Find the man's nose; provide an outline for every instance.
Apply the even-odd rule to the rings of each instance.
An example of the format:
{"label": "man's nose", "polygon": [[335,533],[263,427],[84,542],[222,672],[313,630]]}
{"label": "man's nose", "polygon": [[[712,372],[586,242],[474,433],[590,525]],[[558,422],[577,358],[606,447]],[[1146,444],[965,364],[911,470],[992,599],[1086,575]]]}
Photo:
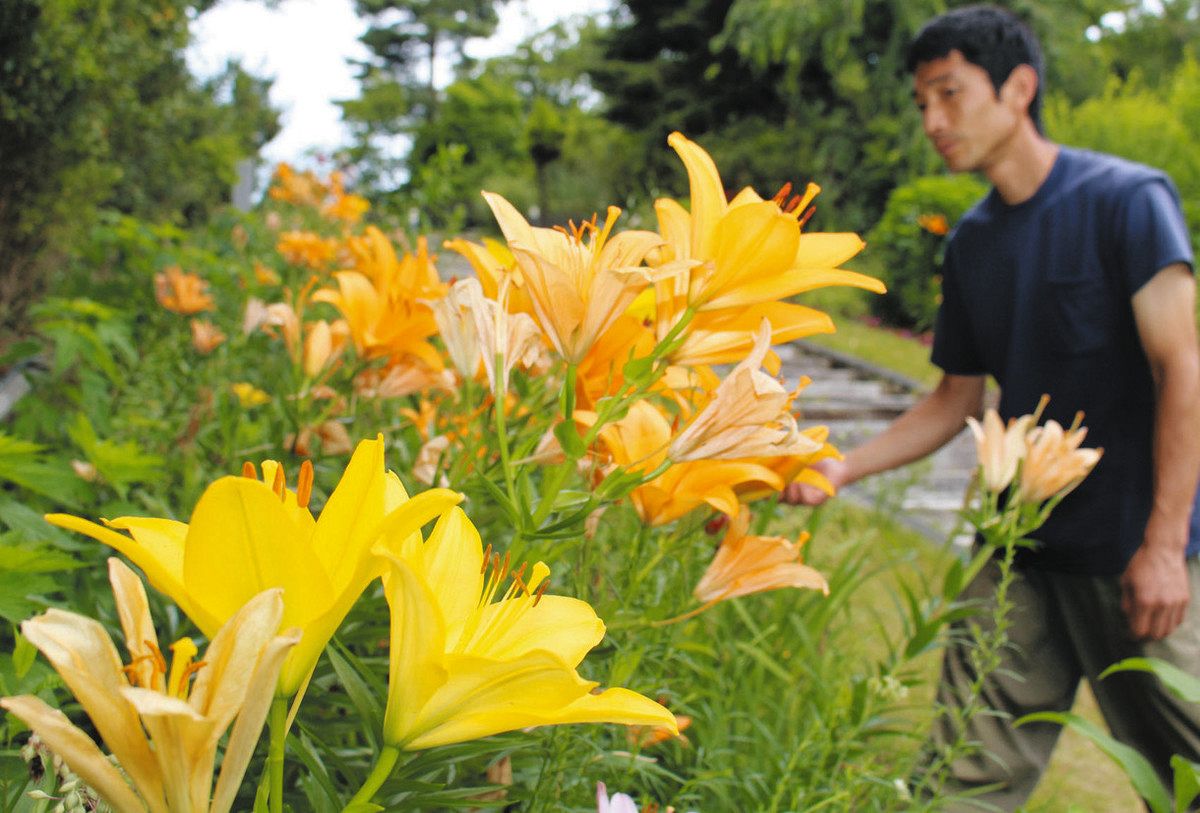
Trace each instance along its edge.
{"label": "man's nose", "polygon": [[940,106],[932,103],[928,103],[922,112],[923,124],[924,131],[927,136],[932,137],[942,130],[945,124],[945,118]]}

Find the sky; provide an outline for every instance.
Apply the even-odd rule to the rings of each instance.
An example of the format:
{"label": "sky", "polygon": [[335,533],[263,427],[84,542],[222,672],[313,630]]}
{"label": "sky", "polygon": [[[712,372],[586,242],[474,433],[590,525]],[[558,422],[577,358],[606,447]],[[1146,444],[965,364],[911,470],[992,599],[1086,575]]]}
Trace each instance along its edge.
{"label": "sky", "polygon": [[[347,59],[366,59],[367,49],[357,40],[367,26],[354,15],[352,0],[284,0],[271,9],[250,0],[225,0],[192,22],[193,43],[186,56],[190,68],[195,75],[205,78],[218,72],[228,59],[237,59],[252,74],[275,78],[270,99],[282,112],[282,132],[262,151],[268,163],[283,161],[304,165],[311,163],[310,153],[328,152],[346,141],[347,134],[340,121],[340,110],[332,101],[357,96],[357,81]],[[500,7],[501,22],[494,38],[469,43],[468,53],[477,59],[506,53],[528,36],[570,15],[609,10],[613,0],[511,0]],[[441,81],[444,85],[449,76],[448,67],[442,71]]]}

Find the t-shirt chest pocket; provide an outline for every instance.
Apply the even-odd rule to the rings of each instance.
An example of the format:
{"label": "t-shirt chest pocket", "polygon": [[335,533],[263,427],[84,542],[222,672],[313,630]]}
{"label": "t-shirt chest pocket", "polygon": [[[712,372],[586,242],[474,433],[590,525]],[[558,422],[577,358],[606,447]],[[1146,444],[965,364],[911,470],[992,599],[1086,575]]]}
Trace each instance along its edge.
{"label": "t-shirt chest pocket", "polygon": [[1079,279],[1050,279],[1046,281],[1043,313],[1045,318],[1046,337],[1050,351],[1059,354],[1073,355],[1098,352],[1107,348],[1114,342],[1116,322],[1113,310],[1114,300],[1103,279],[1083,278]]}

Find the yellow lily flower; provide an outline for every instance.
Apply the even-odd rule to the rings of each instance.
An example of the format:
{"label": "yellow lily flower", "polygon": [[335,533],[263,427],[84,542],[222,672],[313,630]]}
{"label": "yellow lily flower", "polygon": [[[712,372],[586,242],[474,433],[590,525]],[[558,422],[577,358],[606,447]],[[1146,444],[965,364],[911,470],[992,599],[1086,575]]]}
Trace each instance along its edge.
{"label": "yellow lily flower", "polygon": [[297,491],[286,488],[282,466],[272,460],[262,463],[263,482],[253,477],[253,465],[247,464],[249,477],[224,477],[211,484],[198,501],[188,524],[168,519],[123,516],[100,525],[71,515],[53,514],[45,517],[54,525],[83,533],[120,551],[142,569],[154,587],[172,598],[204,633],[211,637],[249,598],[269,588],[284,588],[284,626],[303,629],[303,638],[288,657],[280,677],[279,695],[294,695],[311,672],[324,647],[366,586],[383,571],[369,549],[383,534],[409,535],[462,499],[457,492],[434,488],[409,499],[395,473],[385,472],[383,436],[359,444],[338,485],[315,520],[307,507],[312,481],[311,463],[303,467]]}
{"label": "yellow lily flower", "polygon": [[610,205],[602,227],[591,221],[572,228],[571,232],[532,227],[510,203],[499,195],[484,191],[484,196],[504,234],[520,269],[537,321],[557,353],[569,363],[578,364],[603,332],[620,317],[643,289],[661,275],[640,265],[647,253],[663,241],[657,234],[647,231],[629,231],[611,234],[621,210]]}
{"label": "yellow lily flower", "polygon": [[705,150],[676,131],[667,140],[683,161],[689,177],[691,212],[669,198],[656,201],[655,208],[666,247],[655,257],[659,262],[686,261],[692,265],[689,283],[668,291],[660,285],[660,324],[668,325],[680,309],[678,298],[686,298],[686,304],[702,311],[744,306],[783,299],[801,292],[829,285],[849,285],[883,293],[884,285],[874,278],[836,268],[859,252],[865,244],[857,235],[828,233],[802,234],[802,221],[808,206],[820,189],[811,184],[802,197],[783,207],[785,193],[774,200],[764,200],[749,187],[727,202],[717,167]]}
{"label": "yellow lily flower", "polygon": [[981,478],[984,488],[994,493],[1000,493],[1009,486],[1016,474],[1019,465],[1026,452],[1026,436],[1035,418],[1030,414],[1011,421],[1005,426],[995,409],[989,408],[985,412],[982,424],[973,417],[968,417],[966,421],[975,439]]}
{"label": "yellow lily flower", "polygon": [[759,369],[769,349],[772,328],[765,319],[755,337],[753,351],[723,380],[710,401],[671,443],[668,456],[676,462],[703,459],[732,459],[814,453],[821,447],[799,431],[795,418],[789,410],[796,393],[789,394],[779,382]]}
{"label": "yellow lily flower", "polygon": [[695,597],[707,606],[735,597],[787,587],[817,589],[828,595],[828,583],[819,572],[800,561],[802,547],[809,537],[804,531],[794,543],[782,537],[747,536],[751,514],[747,511],[731,519],[726,533],[717,552],[694,591]]}
{"label": "yellow lily flower", "polygon": [[[835,329],[831,318],[823,312],[803,306],[784,302],[770,302],[751,306],[703,312],[696,315],[688,327],[681,346],[670,355],[671,363],[682,366],[713,365],[739,362],[753,350],[755,332],[764,319],[771,325],[770,345],[777,345],[819,333],[833,333]],[[774,352],[768,352],[764,366],[771,374],[778,374],[780,363]]]}
{"label": "yellow lily flower", "polygon": [[1065,430],[1057,421],[1049,420],[1042,426],[1034,427],[1026,436],[1026,447],[1024,461],[1018,480],[1017,497],[1023,503],[1039,503],[1071,491],[1089,474],[1104,453],[1100,448],[1080,448],[1087,432],[1086,428],[1078,425],[1078,418],[1070,430]]}
{"label": "yellow lily flower", "polygon": [[[197,647],[186,637],[172,645],[174,656],[169,672],[152,623],[144,587],[134,572],[115,558],[110,558],[109,573],[131,663],[125,667],[109,635],[98,621],[56,608],[21,624],[22,632],[52,664],[85,711],[125,773],[111,764],[91,738],[60,712],[34,696],[5,697],[0,705],[25,723],[114,809],[127,813],[225,813],[230,810],[265,721],[284,657],[300,638],[297,630],[276,636],[284,610],[280,589],[266,590],[243,605],[216,631],[203,661],[192,662]],[[218,741],[232,724],[215,789],[212,780]]]}
{"label": "yellow lily flower", "polygon": [[[732,517],[740,512],[739,489],[761,489],[772,493],[781,490],[785,484],[779,474],[756,460],[698,460],[673,464],[664,473],[634,489],[629,498],[642,521],[651,526],[663,525],[683,516],[703,504]],[[663,414],[647,400],[635,402],[625,417],[601,428],[599,437],[612,462],[630,470],[649,472],[654,470],[665,460],[672,433],[671,424]],[[595,422],[595,413],[580,410],[575,413],[575,419],[586,426]]]}
{"label": "yellow lily flower", "polygon": [[[634,692],[617,687],[593,694],[596,684],[580,677],[575,669],[588,651],[602,640],[606,627],[585,601],[545,593],[548,568],[539,562],[525,581],[523,569],[510,573],[507,560],[484,551],[477,530],[463,512],[456,508],[443,515],[425,543],[412,538],[386,552],[390,568],[384,583],[392,614],[388,704],[385,712],[384,741],[391,747],[413,750],[475,739],[525,727],[569,723],[601,722],[661,726],[677,732],[674,716],[660,704]],[[503,582],[511,576],[512,584],[502,592]]]}

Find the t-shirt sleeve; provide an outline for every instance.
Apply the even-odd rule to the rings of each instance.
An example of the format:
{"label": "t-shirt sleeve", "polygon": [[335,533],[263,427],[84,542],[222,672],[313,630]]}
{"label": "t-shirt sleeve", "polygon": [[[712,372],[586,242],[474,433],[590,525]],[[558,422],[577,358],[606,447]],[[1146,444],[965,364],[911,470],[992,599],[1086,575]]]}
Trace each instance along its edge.
{"label": "t-shirt sleeve", "polygon": [[1122,209],[1118,214],[1118,246],[1125,275],[1124,280],[1129,296],[1133,295],[1161,269],[1175,263],[1185,263],[1193,267],[1194,261],[1187,226],[1181,210],[1178,194],[1168,179],[1160,177],[1139,184],[1133,188],[1124,200]]}
{"label": "t-shirt sleeve", "polygon": [[978,375],[984,373],[983,364],[976,350],[959,287],[953,244],[947,247],[943,265],[942,299],[936,316],[931,361],[945,373],[952,375]]}

